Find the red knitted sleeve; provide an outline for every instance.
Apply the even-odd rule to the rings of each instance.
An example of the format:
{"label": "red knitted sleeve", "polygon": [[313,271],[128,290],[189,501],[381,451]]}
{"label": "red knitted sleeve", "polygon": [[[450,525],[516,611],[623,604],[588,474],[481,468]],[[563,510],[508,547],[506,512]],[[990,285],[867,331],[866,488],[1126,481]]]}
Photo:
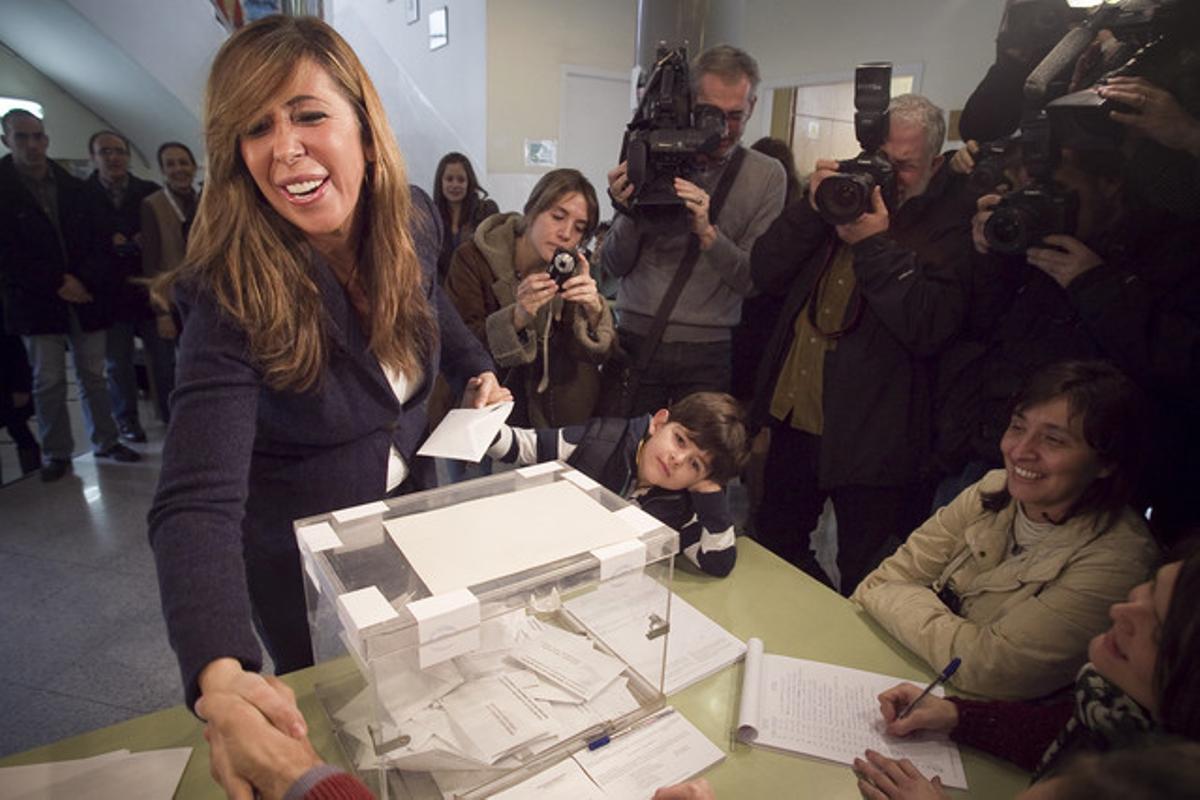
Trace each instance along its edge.
{"label": "red knitted sleeve", "polygon": [[954,741],[971,746],[1005,759],[1028,771],[1034,771],[1042,756],[1071,716],[1072,706],[1068,701],[1043,705],[1024,702],[975,701],[957,697],[948,697],[959,710],[959,724],[950,735]]}

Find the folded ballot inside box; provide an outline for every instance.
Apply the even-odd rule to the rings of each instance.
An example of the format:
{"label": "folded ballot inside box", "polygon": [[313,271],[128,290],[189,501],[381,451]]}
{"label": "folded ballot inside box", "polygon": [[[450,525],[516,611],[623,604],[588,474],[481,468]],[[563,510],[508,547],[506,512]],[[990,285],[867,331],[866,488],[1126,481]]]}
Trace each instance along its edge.
{"label": "folded ballot inside box", "polygon": [[417,777],[444,797],[485,797],[514,785],[650,715],[663,706],[663,669],[669,632],[669,591],[660,592],[661,603],[632,616],[619,638],[634,636],[645,642],[635,663],[624,659],[611,631],[573,613],[571,601],[594,595],[620,604],[625,584],[632,589],[652,580],[669,590],[678,534],[566,465],[554,462],[296,521],[295,528],[305,573],[310,627],[317,662],[345,659],[355,667],[337,686],[317,689],[349,761],[378,789],[402,798]]}

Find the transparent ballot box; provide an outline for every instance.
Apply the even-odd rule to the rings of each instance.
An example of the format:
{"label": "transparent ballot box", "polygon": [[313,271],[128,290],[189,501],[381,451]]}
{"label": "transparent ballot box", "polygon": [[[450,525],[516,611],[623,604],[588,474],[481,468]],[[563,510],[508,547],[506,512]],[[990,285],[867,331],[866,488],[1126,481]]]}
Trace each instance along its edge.
{"label": "transparent ballot box", "polygon": [[310,627],[317,664],[340,659],[342,668],[321,674],[338,676],[318,683],[317,693],[348,761],[382,798],[482,798],[510,787],[662,709],[674,555],[678,552],[678,533],[562,462],[552,462],[299,520],[294,523],[304,569]]}

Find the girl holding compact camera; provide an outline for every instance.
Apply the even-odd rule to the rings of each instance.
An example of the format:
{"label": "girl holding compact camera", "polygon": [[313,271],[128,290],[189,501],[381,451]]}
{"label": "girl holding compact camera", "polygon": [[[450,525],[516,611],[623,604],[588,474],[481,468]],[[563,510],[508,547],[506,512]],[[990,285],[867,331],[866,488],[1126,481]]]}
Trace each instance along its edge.
{"label": "girl holding compact camera", "polygon": [[534,187],[521,213],[495,214],[477,228],[472,238],[454,251],[444,287],[470,329],[486,344],[517,404],[509,423],[529,427],[557,427],[580,423],[591,417],[599,392],[599,366],[610,356],[616,339],[612,311],[600,295],[586,256],[578,249],[598,224],[598,206],[593,186],[577,169],[558,169],[545,174]]}

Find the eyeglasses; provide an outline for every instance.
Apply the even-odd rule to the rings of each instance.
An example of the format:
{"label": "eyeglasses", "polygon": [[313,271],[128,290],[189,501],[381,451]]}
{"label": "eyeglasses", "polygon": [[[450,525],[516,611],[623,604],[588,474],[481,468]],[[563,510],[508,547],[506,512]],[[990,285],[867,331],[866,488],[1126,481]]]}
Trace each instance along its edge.
{"label": "eyeglasses", "polygon": [[96,151],[101,157],[124,156],[128,156],[128,150],[121,148],[103,147]]}

